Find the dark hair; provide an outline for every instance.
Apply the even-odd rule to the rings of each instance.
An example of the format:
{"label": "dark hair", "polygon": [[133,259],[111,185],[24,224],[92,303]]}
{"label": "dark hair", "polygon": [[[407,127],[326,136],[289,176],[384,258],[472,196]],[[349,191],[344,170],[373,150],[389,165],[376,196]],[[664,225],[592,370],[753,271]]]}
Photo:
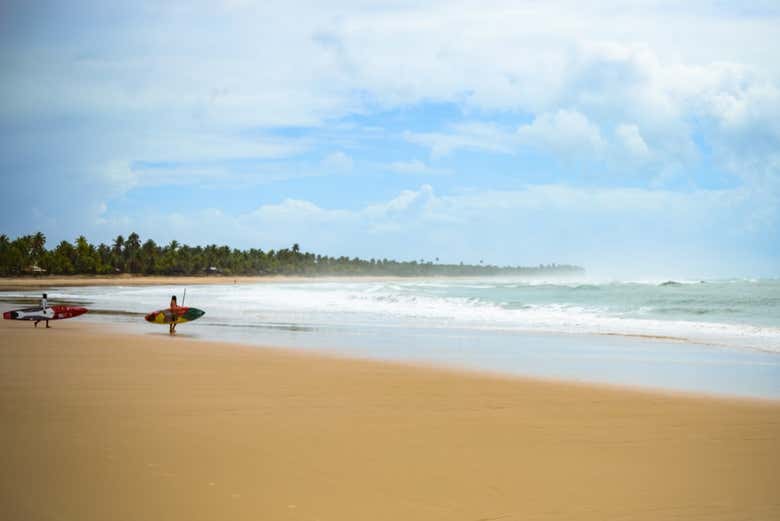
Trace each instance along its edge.
{"label": "dark hair", "polygon": [[42,296],[43,298],[47,298],[47,294],[45,293],[43,293]]}
{"label": "dark hair", "polygon": [[173,300],[177,300],[177,299],[176,295],[172,295],[171,299]]}

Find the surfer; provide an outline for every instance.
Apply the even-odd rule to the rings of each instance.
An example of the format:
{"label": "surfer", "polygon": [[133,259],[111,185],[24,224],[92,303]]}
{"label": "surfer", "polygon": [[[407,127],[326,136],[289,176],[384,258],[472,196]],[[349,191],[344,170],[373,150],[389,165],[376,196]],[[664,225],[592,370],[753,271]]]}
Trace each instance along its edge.
{"label": "surfer", "polygon": [[[47,316],[48,305],[47,298],[47,294],[43,292],[40,302],[40,306],[42,310],[42,315]],[[46,319],[37,320],[33,323],[35,328],[41,320],[45,320],[46,324],[46,328],[50,328],[48,318],[44,318]]]}
{"label": "surfer", "polygon": [[176,319],[176,312],[179,307],[177,303],[177,299],[176,295],[172,295],[170,303],[170,308],[171,312],[172,320],[169,326],[169,335],[175,335]]}

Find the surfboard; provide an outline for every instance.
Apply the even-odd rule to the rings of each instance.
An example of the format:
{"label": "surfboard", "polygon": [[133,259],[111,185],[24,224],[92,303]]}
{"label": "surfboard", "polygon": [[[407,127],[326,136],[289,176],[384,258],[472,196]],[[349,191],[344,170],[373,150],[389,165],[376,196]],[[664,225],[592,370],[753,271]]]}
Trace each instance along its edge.
{"label": "surfboard", "polygon": [[82,307],[59,305],[48,306],[45,312],[41,307],[14,310],[3,313],[3,318],[11,320],[52,320],[69,319],[87,313],[87,309]]}
{"label": "surfboard", "polygon": [[151,312],[145,316],[145,320],[152,323],[161,324],[181,323],[193,321],[199,318],[205,314],[205,311],[191,307],[178,307],[174,313],[170,308]]}

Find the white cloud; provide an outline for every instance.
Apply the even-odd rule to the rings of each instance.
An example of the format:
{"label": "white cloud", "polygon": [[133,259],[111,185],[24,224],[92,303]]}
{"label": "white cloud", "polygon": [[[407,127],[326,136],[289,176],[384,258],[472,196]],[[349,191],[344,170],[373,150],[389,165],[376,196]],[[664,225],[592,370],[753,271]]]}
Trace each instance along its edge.
{"label": "white cloud", "polygon": [[[297,125],[319,126],[343,116],[376,108],[448,101],[476,111],[508,111],[533,116],[539,124],[568,112],[579,114],[598,129],[614,128],[627,120],[637,125],[656,157],[683,164],[696,159],[688,121],[705,112],[729,129],[744,129],[763,114],[776,114],[780,65],[770,44],[777,29],[778,11],[761,4],[755,13],[697,1],[673,8],[658,2],[614,3],[585,7],[564,0],[544,3],[490,2],[458,2],[396,3],[367,7],[348,1],[324,6],[313,2],[296,6],[294,17],[285,4],[240,1],[235,5],[150,5],[97,13],[115,22],[110,33],[95,34],[83,29],[93,9],[63,9],[70,19],[58,24],[50,39],[27,35],[5,40],[0,65],[15,72],[0,85],[0,114],[8,117],[75,114],[108,122],[113,148],[123,148],[120,158],[136,161],[185,161],[248,157],[291,157],[311,145],[289,138],[251,140],[241,134],[244,129]],[[408,140],[429,147],[436,158],[462,148],[508,153],[515,147],[502,130],[488,123],[469,123],[482,128],[449,128],[443,132],[408,133]],[[105,160],[118,159],[113,149]]]}
{"label": "white cloud", "polygon": [[649,153],[649,149],[646,143],[640,133],[637,125],[629,124],[620,124],[616,129],[616,136],[625,149],[633,156],[642,158],[647,157]]}
{"label": "white cloud", "polygon": [[[320,164],[250,165],[227,171],[229,159],[292,159],[323,144],[268,129],[302,125],[323,133],[328,149],[356,150],[366,137],[355,131],[354,142],[337,142],[331,129],[353,116],[381,117],[384,109],[417,109],[442,102],[455,104],[462,112],[438,123],[435,115],[401,136],[439,158],[464,150],[510,155],[527,145],[564,158],[616,158],[627,172],[645,167],[648,177],[693,170],[703,149],[712,150],[713,162],[741,176],[744,201],[731,207],[708,191],[679,195],[657,191],[641,196],[608,188],[596,193],[546,191],[478,198],[470,202],[419,190],[384,203],[389,209],[369,221],[373,231],[408,230],[439,219],[482,223],[489,230],[489,220],[555,218],[550,209],[571,200],[583,208],[589,200],[608,206],[621,196],[642,209],[658,198],[692,208],[697,220],[722,221],[724,231],[745,222],[775,245],[780,194],[780,63],[777,57],[778,8],[768,3],[731,7],[710,2],[603,2],[585,7],[572,1],[400,2],[366,6],[353,2],[287,4],[238,0],[230,5],[190,3],[87,5],[75,3],[48,5],[47,16],[30,16],[27,26],[12,23],[22,2],[3,11],[10,21],[0,35],[0,67],[8,72],[0,83],[0,120],[3,124],[2,156],[7,159],[0,174],[35,177],[37,186],[55,185],[63,189],[40,206],[58,216],[76,199],[89,208],[106,200],[110,209],[99,217],[110,222],[112,200],[133,188],[153,184],[278,179],[348,169],[353,161],[345,152],[335,152]],[[304,215],[314,220],[343,218],[342,232],[364,230],[356,218],[290,200],[283,208],[267,208],[235,236],[276,236],[276,231],[257,224]],[[3,217],[19,215],[29,201],[40,201],[40,189],[19,185],[3,193]],[[380,166],[394,172],[434,173],[432,165],[415,160]],[[484,230],[465,227],[458,231],[481,242]],[[496,238],[493,247],[509,248]],[[464,239],[449,235],[454,246]],[[605,217],[604,226],[618,226]],[[520,120],[530,121],[516,132]]]}
{"label": "white cloud", "polygon": [[257,221],[265,224],[280,223],[306,223],[310,221],[317,222],[321,224],[341,221],[350,220],[352,216],[349,212],[341,210],[325,210],[308,201],[292,199],[286,199],[281,203],[276,205],[272,204],[261,206],[248,215],[245,222]]}
{"label": "white cloud", "polygon": [[507,131],[495,125],[481,122],[469,122],[452,125],[448,132],[419,133],[413,132],[405,132],[404,137],[407,141],[430,148],[432,157],[437,158],[446,156],[459,149],[488,151],[495,153],[512,153],[516,144],[516,139]]}
{"label": "white cloud", "polygon": [[373,204],[366,207],[360,212],[363,217],[373,221],[399,216],[406,215],[413,211],[416,216],[427,208],[431,200],[435,198],[432,187],[426,184],[421,186],[419,190],[404,190],[396,197],[384,203]]}
{"label": "white cloud", "polygon": [[[564,1],[529,4],[503,0],[486,3],[437,1],[364,6],[354,2],[296,5],[293,17],[289,5],[264,2],[252,3],[242,7],[213,5],[153,5],[139,8],[149,17],[128,17],[117,11],[111,34],[97,39],[77,24],[60,24],[56,52],[39,45],[22,53],[5,52],[2,61],[16,65],[22,73],[4,81],[4,110],[38,110],[42,107],[93,109],[103,113],[141,111],[141,116],[162,115],[164,124],[191,119],[207,125],[314,125],[363,106],[353,93],[362,92],[386,105],[401,105],[428,100],[461,101],[484,108],[519,109],[534,113],[555,110],[570,87],[572,70],[586,75],[614,64],[628,76],[601,76],[615,86],[655,79],[659,64],[690,63],[706,66],[716,61],[730,61],[767,70],[771,76],[780,71],[768,42],[776,31],[776,16],[736,16],[716,10],[710,4],[661,9],[652,2],[626,6],[621,4],[585,7]],[[607,44],[591,44],[594,35]],[[688,23],[696,26],[695,34],[690,34]],[[674,43],[667,35],[675,27]]]}
{"label": "white cloud", "polygon": [[[102,180],[107,184],[115,189],[120,194],[132,188],[138,184],[138,177],[133,171],[129,162],[116,159],[95,167],[96,171],[93,173],[94,177]],[[117,193],[113,193],[112,195],[117,195]]]}
{"label": "white cloud", "polygon": [[333,172],[346,172],[352,170],[353,166],[353,159],[345,153],[338,151],[328,155],[321,161],[321,165],[326,171]]}
{"label": "white cloud", "polygon": [[[739,273],[740,266],[722,252],[735,251],[743,263],[757,260],[744,248],[764,239],[766,224],[756,228],[752,218],[770,219],[776,231],[780,218],[776,209],[768,215],[761,214],[766,208],[754,208],[756,196],[745,189],[705,190],[684,193],[662,190],[587,188],[559,185],[531,186],[515,191],[482,191],[438,196],[429,184],[415,189],[402,191],[391,199],[352,210],[324,208],[310,201],[290,199],[236,215],[210,210],[181,216],[149,215],[134,219],[142,236],[165,242],[174,238],[190,244],[225,243],[238,247],[282,248],[296,242],[307,250],[334,255],[398,258],[410,253],[417,258],[441,257],[445,262],[478,262],[483,256],[487,262],[506,264],[534,264],[553,261],[585,263],[590,269],[606,268],[621,269],[623,273],[668,273],[671,260],[677,273],[684,268],[696,276],[721,273]],[[158,228],[161,220],[170,224],[163,232]]]}
{"label": "white cloud", "polygon": [[554,152],[563,157],[575,154],[598,154],[605,148],[606,144],[598,127],[577,111],[559,110],[554,113],[546,113],[536,117],[531,124],[520,126],[517,131],[518,140],[520,144]]}
{"label": "white cloud", "polygon": [[399,161],[393,162],[385,166],[386,169],[393,172],[401,174],[419,174],[432,175],[447,174],[451,173],[451,170],[447,169],[433,167],[418,159],[414,159],[409,161]]}

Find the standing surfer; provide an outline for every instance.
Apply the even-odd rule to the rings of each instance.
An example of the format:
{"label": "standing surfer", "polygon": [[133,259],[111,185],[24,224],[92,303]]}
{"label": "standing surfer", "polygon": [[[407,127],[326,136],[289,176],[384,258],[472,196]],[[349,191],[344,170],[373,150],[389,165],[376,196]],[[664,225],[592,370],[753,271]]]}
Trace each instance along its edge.
{"label": "standing surfer", "polygon": [[176,320],[177,318],[176,314],[179,307],[177,303],[177,299],[176,295],[172,295],[170,303],[170,307],[172,320],[169,326],[169,335],[175,335]]}
{"label": "standing surfer", "polygon": [[[40,302],[40,306],[44,317],[47,317],[48,306],[47,295],[46,293],[43,293]],[[44,318],[46,319],[36,320],[34,323],[35,328],[41,320],[45,320],[46,324],[46,328],[50,328],[48,318]]]}

